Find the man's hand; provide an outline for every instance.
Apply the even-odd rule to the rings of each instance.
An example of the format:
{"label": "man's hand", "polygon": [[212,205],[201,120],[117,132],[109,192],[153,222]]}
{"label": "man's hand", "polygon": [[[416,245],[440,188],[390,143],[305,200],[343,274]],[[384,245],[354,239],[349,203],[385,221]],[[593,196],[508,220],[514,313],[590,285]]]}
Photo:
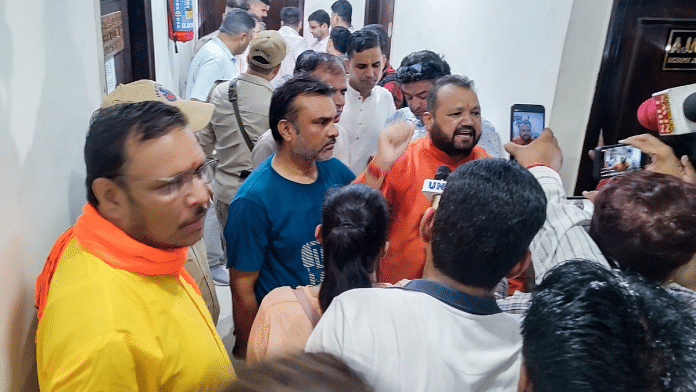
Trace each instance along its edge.
{"label": "man's hand", "polygon": [[412,138],[415,127],[414,123],[405,120],[401,120],[393,123],[386,127],[380,134],[378,151],[374,158],[376,165],[383,170],[389,170],[393,165],[403,154],[406,150]]}
{"label": "man's hand", "polygon": [[233,355],[239,359],[245,359],[249,336],[259,305],[256,300],[254,289],[256,282],[258,281],[259,271],[246,272],[237,270],[234,268],[229,268],[230,278],[230,288],[232,292],[232,304],[235,340],[235,346],[233,350]]}
{"label": "man's hand", "polygon": [[509,142],[504,146],[505,150],[512,156],[513,156],[520,165],[526,167],[532,164],[539,163],[547,165],[559,173],[562,163],[562,153],[555,138],[551,129],[545,128],[539,137],[528,145],[524,146]]}
{"label": "man's hand", "polygon": [[681,179],[692,184],[696,183],[696,171],[687,156],[683,156],[680,161],[676,156],[672,148],[650,134],[643,134],[632,136],[623,140],[619,140],[619,143],[631,145],[638,148],[650,156],[652,161],[645,169],[659,173],[670,175]]}

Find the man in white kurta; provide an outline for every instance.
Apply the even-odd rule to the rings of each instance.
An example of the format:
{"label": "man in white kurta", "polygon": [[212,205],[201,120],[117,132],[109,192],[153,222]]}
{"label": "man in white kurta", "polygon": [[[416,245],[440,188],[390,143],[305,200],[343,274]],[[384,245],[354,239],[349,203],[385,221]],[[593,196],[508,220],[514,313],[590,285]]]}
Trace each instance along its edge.
{"label": "man in white kurta", "polygon": [[345,138],[349,146],[350,154],[349,163],[344,162],[355,173],[361,173],[366,167],[370,158],[377,152],[377,148],[379,135],[384,128],[387,120],[396,110],[391,93],[384,88],[376,85],[381,77],[383,58],[378,37],[373,32],[360,30],[352,34],[348,47],[348,88],[346,93],[344,109],[339,124],[345,131]]}

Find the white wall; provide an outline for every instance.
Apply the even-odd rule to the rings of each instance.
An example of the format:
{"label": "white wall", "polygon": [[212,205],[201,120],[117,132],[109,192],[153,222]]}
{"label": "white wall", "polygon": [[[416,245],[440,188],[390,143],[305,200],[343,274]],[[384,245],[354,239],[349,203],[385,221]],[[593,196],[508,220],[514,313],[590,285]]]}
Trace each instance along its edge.
{"label": "white wall", "polygon": [[[456,1],[432,0],[426,6],[416,6],[412,0],[397,0],[395,6],[391,58],[391,63],[396,67],[404,56],[416,50],[429,49],[444,55],[453,73],[466,75],[475,81],[483,116],[492,122],[504,142],[509,140],[510,118],[510,106],[516,103],[543,104],[546,109],[546,123],[553,128],[564,152],[566,163],[562,171],[567,191],[574,186],[581,144],[587,120],[591,103],[611,8],[611,0],[514,0],[460,0]],[[562,114],[555,114],[556,105],[563,108]]]}
{"label": "white wall", "polygon": [[[194,16],[194,39],[185,43],[179,42],[176,43],[176,52],[174,42],[168,38],[167,0],[151,0],[152,13],[153,41],[155,60],[155,80],[175,93],[180,96],[184,95],[185,82],[187,77],[191,58],[191,54],[195,43],[198,38],[197,34],[198,28],[198,18]],[[194,15],[198,15],[197,7],[199,2],[195,0],[192,2],[194,9]]]}
{"label": "white wall", "polygon": [[548,124],[555,132],[564,156],[564,161],[561,174],[567,193],[572,194],[576,181],[581,155],[587,152],[582,151],[585,132],[589,117],[594,94],[613,3],[613,0],[574,0],[559,71],[554,100],[554,110],[548,118]]}
{"label": "white wall", "polygon": [[[304,9],[304,22],[303,27],[305,27],[303,31],[304,37],[308,40],[308,45],[312,43],[314,39],[308,27],[307,17],[313,12],[320,9],[325,10],[331,16],[331,6],[336,0],[305,0]],[[353,9],[352,18],[352,25],[356,30],[362,28],[364,24],[365,10],[365,0],[350,0]],[[407,3],[413,0],[405,0]]]}
{"label": "white wall", "polygon": [[428,7],[411,7],[408,1],[397,1],[395,6],[394,27],[392,46],[392,61],[396,66],[404,56],[416,50],[429,49],[444,55],[453,73],[465,75],[474,80],[482,109],[483,116],[493,123],[502,139],[509,140],[510,105],[517,103],[543,104],[551,112],[560,62],[572,4],[572,0],[520,0],[516,1],[496,0],[483,1],[473,0],[431,1]]}
{"label": "white wall", "polygon": [[33,291],[35,280],[55,239],[73,223],[85,201],[82,149],[89,118],[101,101],[100,49],[101,37],[97,0],[77,0],[54,2],[37,0],[15,1],[0,1],[0,186],[0,312],[0,390],[21,390],[32,360],[31,344],[33,337],[28,334],[29,323],[33,316]]}

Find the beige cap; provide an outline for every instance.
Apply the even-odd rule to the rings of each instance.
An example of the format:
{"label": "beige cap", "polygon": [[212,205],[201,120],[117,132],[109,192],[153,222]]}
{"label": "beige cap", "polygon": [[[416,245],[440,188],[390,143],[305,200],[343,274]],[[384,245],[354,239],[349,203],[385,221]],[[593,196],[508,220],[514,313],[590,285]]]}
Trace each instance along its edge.
{"label": "beige cap", "polygon": [[214,105],[207,103],[195,101],[187,101],[180,98],[175,94],[161,85],[153,81],[144,79],[126,84],[121,84],[103,100],[101,107],[107,107],[122,103],[129,103],[147,101],[157,101],[174,106],[181,110],[186,117],[191,130],[198,131],[206,127],[210,121],[214,109]]}
{"label": "beige cap", "polygon": [[263,69],[270,69],[280,64],[289,51],[285,41],[277,31],[269,30],[259,32],[249,45],[248,62]]}

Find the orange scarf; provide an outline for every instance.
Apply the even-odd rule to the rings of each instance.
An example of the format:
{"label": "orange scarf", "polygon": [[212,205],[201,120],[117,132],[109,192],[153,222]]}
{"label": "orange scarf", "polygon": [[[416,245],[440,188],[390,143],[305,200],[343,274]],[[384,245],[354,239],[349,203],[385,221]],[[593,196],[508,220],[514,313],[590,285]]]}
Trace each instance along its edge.
{"label": "orange scarf", "polygon": [[83,208],[83,213],[76,221],[75,225],[62,234],[55,243],[48,256],[42,272],[37,279],[35,293],[35,305],[40,319],[45,308],[51,280],[64,250],[73,239],[77,239],[83,249],[110,265],[116,268],[152,276],[157,275],[165,275],[180,276],[200,294],[199,289],[190,275],[183,267],[187,259],[187,247],[167,249],[160,249],[149,246],[135,240],[111,222],[102,217],[99,213],[91,204],[87,203]]}

